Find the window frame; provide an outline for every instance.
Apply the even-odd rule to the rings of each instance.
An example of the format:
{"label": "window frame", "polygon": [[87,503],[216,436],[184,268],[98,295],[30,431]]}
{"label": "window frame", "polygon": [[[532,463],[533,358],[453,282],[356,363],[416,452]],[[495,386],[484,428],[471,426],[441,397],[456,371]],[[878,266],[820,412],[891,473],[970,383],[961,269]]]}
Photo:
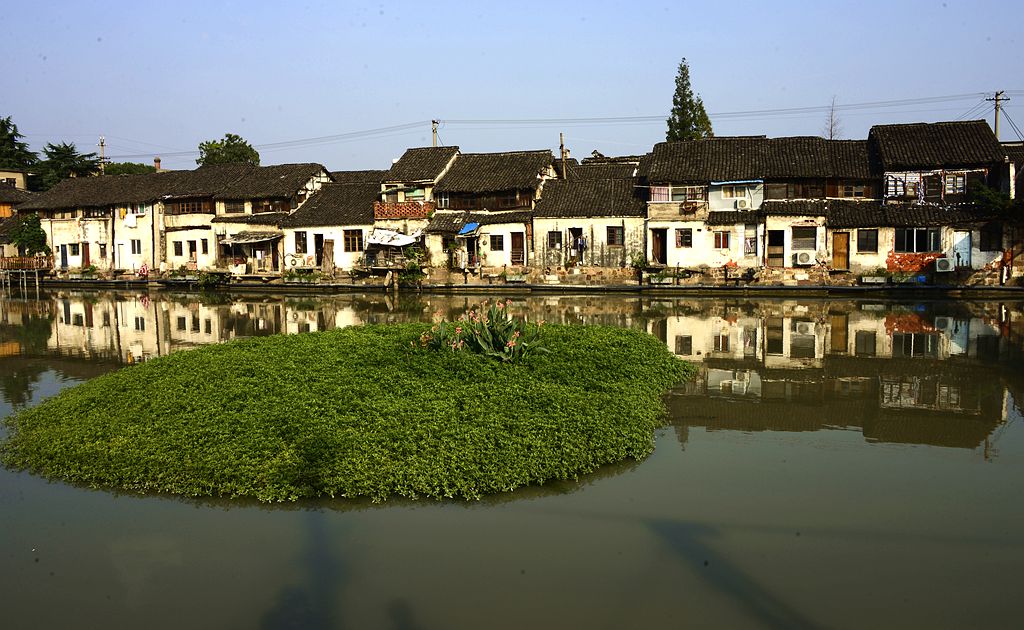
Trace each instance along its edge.
{"label": "window frame", "polygon": [[[894,232],[893,253],[942,253],[941,228],[937,227],[897,227]],[[919,241],[925,240],[924,249],[920,248]],[[901,239],[904,243],[900,245]]]}
{"label": "window frame", "polygon": [[607,226],[606,231],[606,242],[609,247],[624,247],[625,243],[625,233],[624,226]]}
{"label": "window frame", "polygon": [[297,254],[308,254],[308,231],[296,231],[294,236],[295,250]]}
{"label": "window frame", "polygon": [[675,228],[676,240],[676,248],[679,249],[684,248],[688,249],[693,247],[693,228]]}
{"label": "window frame", "polygon": [[132,255],[142,255],[142,250],[141,239],[130,239],[130,246]]}
{"label": "window frame", "polygon": [[724,250],[730,249],[730,239],[731,231],[727,230],[715,230],[713,233],[713,244],[715,249]]}
{"label": "window frame", "polygon": [[562,249],[563,239],[563,233],[558,230],[552,230],[547,232],[547,245],[548,249]]}
{"label": "window frame", "polygon": [[363,252],[365,248],[363,229],[347,229],[342,231],[343,241],[343,247],[345,252]]}
{"label": "window frame", "polygon": [[184,257],[184,245],[183,241],[178,241],[172,241],[172,245],[173,255],[176,257]]}
{"label": "window frame", "polygon": [[878,253],[878,228],[858,228],[856,239],[857,253]]}
{"label": "window frame", "polygon": [[490,234],[489,237],[489,249],[492,251],[504,251],[504,245],[503,234]]}

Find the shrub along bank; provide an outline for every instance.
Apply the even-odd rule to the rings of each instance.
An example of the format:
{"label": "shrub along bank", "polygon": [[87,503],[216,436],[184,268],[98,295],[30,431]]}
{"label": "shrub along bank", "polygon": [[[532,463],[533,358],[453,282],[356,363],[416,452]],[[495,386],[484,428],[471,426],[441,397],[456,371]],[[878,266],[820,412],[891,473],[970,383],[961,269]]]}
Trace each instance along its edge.
{"label": "shrub along bank", "polygon": [[518,364],[495,361],[477,353],[435,351],[415,343],[429,326],[412,324],[353,327],[329,332],[248,339],[178,353],[96,378],[7,419],[10,438],[0,446],[0,459],[6,466],[68,481],[141,492],[167,492],[190,496],[247,496],[270,502],[324,496],[471,498],[555,479],[569,479],[607,463],[646,456],[653,448],[653,433],[663,414],[662,393],[691,374],[693,367],[670,354],[662,343],[641,331],[606,327],[544,327],[543,342],[548,350]]}

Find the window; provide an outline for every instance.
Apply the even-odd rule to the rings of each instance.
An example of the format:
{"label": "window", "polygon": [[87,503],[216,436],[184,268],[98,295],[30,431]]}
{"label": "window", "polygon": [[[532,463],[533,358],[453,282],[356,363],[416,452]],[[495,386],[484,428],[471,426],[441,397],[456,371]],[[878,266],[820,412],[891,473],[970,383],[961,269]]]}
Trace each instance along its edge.
{"label": "window", "polygon": [[966,192],[966,176],[962,173],[957,174],[946,174],[945,179],[945,195],[962,194]]}
{"label": "window", "polygon": [[714,351],[719,352],[729,352],[730,348],[730,338],[728,334],[719,334],[714,337]]}
{"label": "window", "polygon": [[422,188],[417,188],[415,189],[407,190],[405,193],[405,197],[406,201],[423,201],[425,198],[425,190]]}
{"label": "window", "polygon": [[200,244],[201,242],[201,252],[204,256],[209,254],[209,247],[208,240],[206,239],[201,239]]}
{"label": "window", "polygon": [[867,196],[866,191],[867,187],[862,184],[843,184],[840,189],[840,196],[846,198],[862,198]]}
{"label": "window", "polygon": [[191,331],[197,333],[200,331],[200,320],[198,315],[193,315],[191,321]]}
{"label": "window", "polygon": [[80,245],[77,243],[73,243],[69,245],[69,254],[72,256],[78,256],[80,253]]}
{"label": "window", "polygon": [[728,249],[730,246],[730,238],[729,240],[730,233],[727,231],[714,231],[714,247],[718,249]]}
{"label": "window", "polygon": [[308,253],[308,233],[304,231],[295,232],[295,247],[296,253],[303,254]]}
{"label": "window", "polygon": [[183,256],[183,243],[180,241],[173,241],[173,251],[175,256],[179,257]]}
{"label": "window", "polygon": [[675,230],[676,240],[676,248],[692,248],[692,228],[678,228]]}
{"label": "window", "polygon": [[563,236],[561,231],[549,231],[547,235],[547,245],[548,249],[560,249],[562,246],[562,240]]}
{"label": "window", "polygon": [[813,226],[809,227],[792,227],[792,248],[795,250],[815,250],[817,246],[816,240],[817,228]]}
{"label": "window", "polygon": [[191,240],[187,242],[189,255],[190,260],[195,261],[197,256],[197,241]]}
{"label": "window", "polygon": [[244,213],[244,201],[234,200],[225,201],[224,206],[224,212],[227,214],[237,214]]}
{"label": "window", "polygon": [[207,213],[213,213],[210,200],[185,200],[167,204],[167,214],[184,214]]}
{"label": "window", "polygon": [[504,251],[503,240],[503,235],[490,235],[490,249],[493,251]]}
{"label": "window", "polygon": [[894,251],[900,253],[910,253],[937,252],[941,251],[940,228],[895,228],[895,242]]}
{"label": "window", "polygon": [[134,318],[134,327],[136,331],[145,331],[145,320],[142,316],[138,316]]}
{"label": "window", "polygon": [[857,229],[857,253],[877,253],[878,249],[878,229]]}
{"label": "window", "polygon": [[437,203],[437,207],[442,208],[450,208],[450,199],[449,194],[445,192],[446,193],[439,193],[435,198]]}
{"label": "window", "polygon": [[893,357],[936,357],[938,352],[938,334],[932,333],[893,333]]}
{"label": "window", "polygon": [[671,186],[671,201],[676,202],[702,202],[706,200],[706,188],[702,186]]}
{"label": "window", "polygon": [[687,336],[677,335],[675,339],[675,354],[679,355],[688,356],[692,354],[692,336],[686,335]]}
{"label": "window", "polygon": [[132,204],[130,207],[130,213],[136,215],[141,216],[146,214],[148,210],[148,206],[144,203],[139,204]]}
{"label": "window", "polygon": [[212,324],[211,319],[207,318],[208,319],[204,319],[204,332],[207,336],[208,335],[212,334]]}
{"label": "window", "polygon": [[624,226],[607,226],[607,242],[608,246],[624,246]]}
{"label": "window", "polygon": [[670,201],[670,187],[666,186],[650,186],[650,202],[666,202]]}
{"label": "window", "polygon": [[757,224],[747,224],[744,229],[744,256],[755,256],[757,253]]}
{"label": "window", "polygon": [[396,203],[398,200],[398,194],[397,187],[386,187],[384,194],[384,201],[387,203]]}
{"label": "window", "polygon": [[855,335],[855,356],[876,356],[876,333],[873,331],[857,331]]}
{"label": "window", "polygon": [[980,242],[979,246],[981,251],[1001,251],[1003,248],[1002,240],[1003,242],[1002,225],[995,223],[982,227],[980,231]]}
{"label": "window", "polygon": [[176,329],[179,331],[185,331],[187,328],[187,322],[186,317],[182,316],[176,317]]}
{"label": "window", "polygon": [[730,199],[733,198],[745,198],[747,189],[746,186],[737,185],[722,186],[722,197]]}
{"label": "window", "polygon": [[11,186],[12,187],[17,187],[17,180],[14,178],[2,178],[4,179],[0,179],[0,183]]}
{"label": "window", "polygon": [[106,244],[99,244],[99,257],[102,258],[106,258],[107,256],[107,248]]}
{"label": "window", "polygon": [[141,240],[139,239],[131,239],[130,243],[131,249],[131,253],[134,255],[141,255],[142,251]]}
{"label": "window", "polygon": [[356,252],[363,251],[364,246],[363,241],[363,231],[358,229],[354,230],[343,230],[343,240],[344,250],[347,252]]}

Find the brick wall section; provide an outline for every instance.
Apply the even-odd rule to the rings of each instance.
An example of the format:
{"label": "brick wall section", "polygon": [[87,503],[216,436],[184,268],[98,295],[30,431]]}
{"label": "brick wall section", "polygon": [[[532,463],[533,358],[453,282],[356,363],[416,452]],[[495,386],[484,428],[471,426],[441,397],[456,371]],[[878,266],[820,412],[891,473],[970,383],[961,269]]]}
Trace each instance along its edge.
{"label": "brick wall section", "polygon": [[430,217],[434,210],[435,206],[434,202],[424,202],[409,201],[405,202],[374,202],[374,215],[375,219],[425,219]]}

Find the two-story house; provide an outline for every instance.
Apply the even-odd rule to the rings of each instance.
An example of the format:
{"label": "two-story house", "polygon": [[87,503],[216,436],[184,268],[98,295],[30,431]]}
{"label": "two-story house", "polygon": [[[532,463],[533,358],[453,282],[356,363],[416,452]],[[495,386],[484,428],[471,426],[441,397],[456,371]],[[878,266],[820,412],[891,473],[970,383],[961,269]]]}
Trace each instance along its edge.
{"label": "two-story house", "polygon": [[297,210],[282,222],[285,247],[285,269],[318,268],[331,274],[335,269],[349,270],[362,265],[367,239],[374,228],[374,205],[380,197],[380,186],[378,182],[360,183],[326,183]]}

